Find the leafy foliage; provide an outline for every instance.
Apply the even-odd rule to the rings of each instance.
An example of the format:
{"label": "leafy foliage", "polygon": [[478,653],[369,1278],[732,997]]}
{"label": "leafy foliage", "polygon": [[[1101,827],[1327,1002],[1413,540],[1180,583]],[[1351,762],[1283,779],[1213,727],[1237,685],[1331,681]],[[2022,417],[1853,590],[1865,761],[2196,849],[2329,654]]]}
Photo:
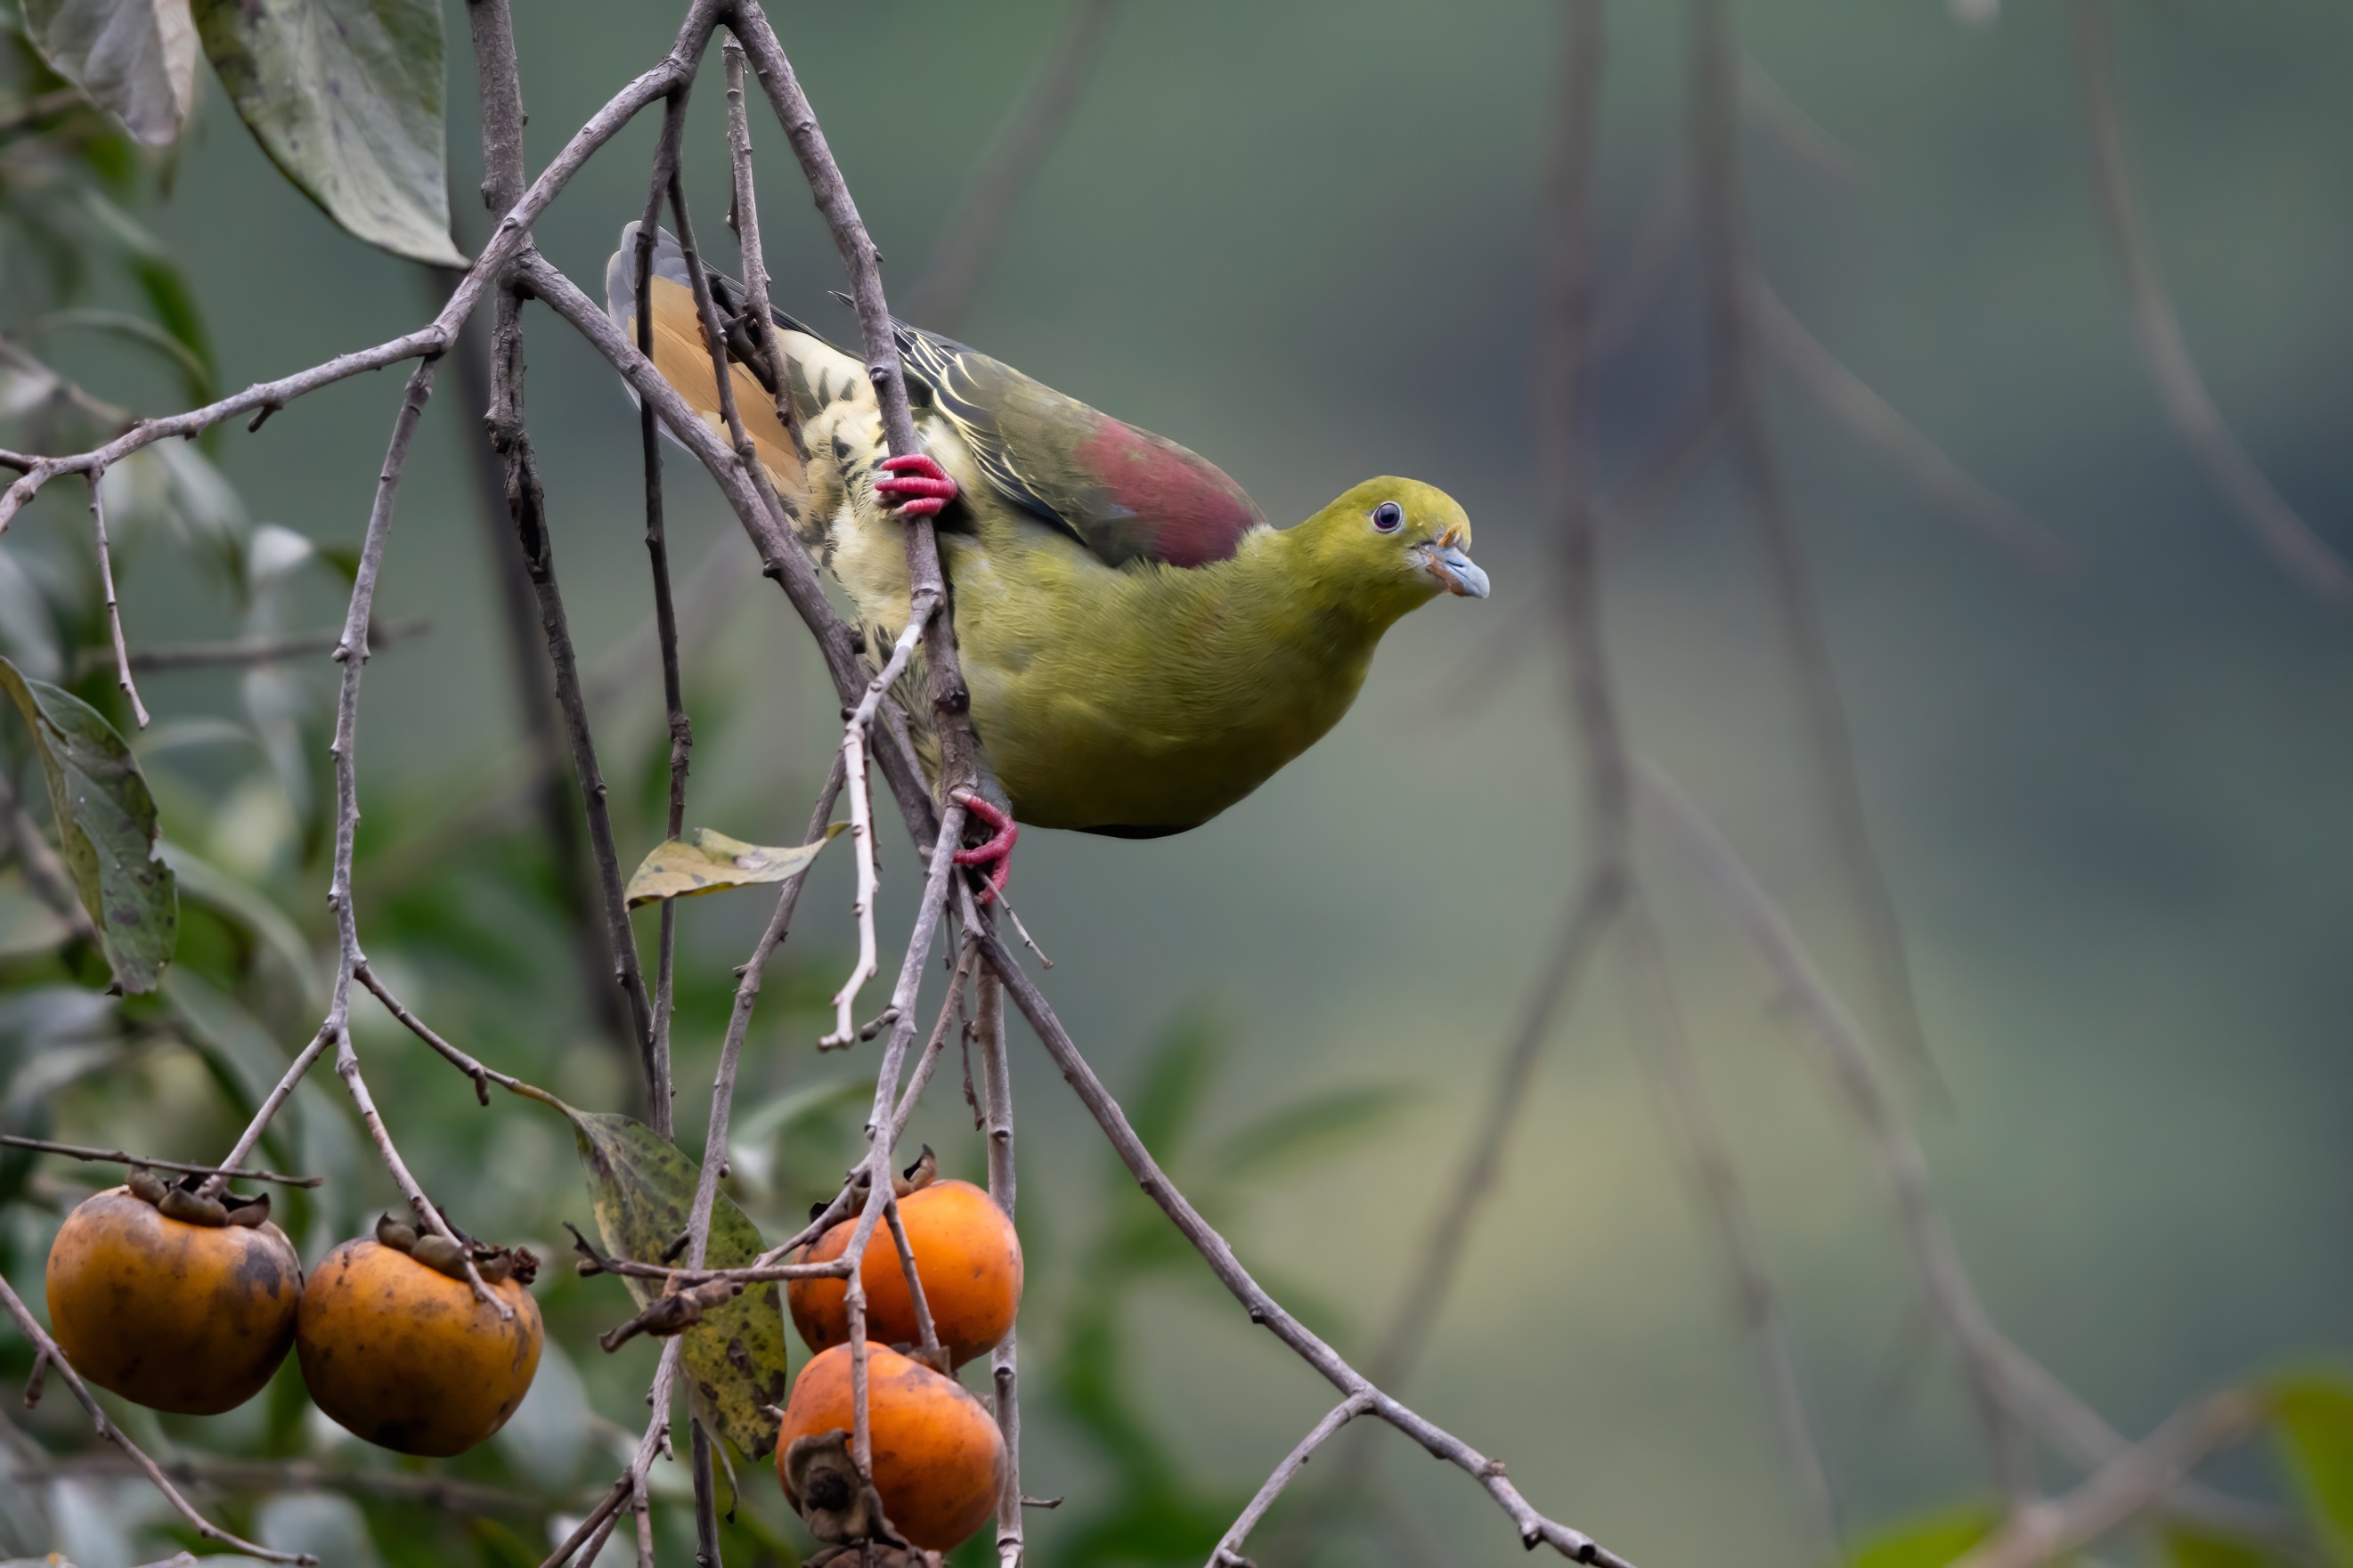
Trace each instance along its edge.
{"label": "leafy foliage", "polygon": [[160,147],[176,141],[193,104],[197,47],[188,0],[24,0],[23,19],[28,38],[55,70],[118,119],[139,141]]}
{"label": "leafy foliage", "polygon": [[265,150],[289,178],[349,233],[395,254],[437,266],[465,265],[449,238],[444,122],[444,45],[440,7],[431,0],[197,0],[197,21],[205,48],[233,103]]}
{"label": "leafy foliage", "polygon": [[[670,1259],[685,1232],[700,1174],[700,1164],[644,1124],[624,1116],[578,1112],[568,1108],[603,1244],[615,1256],[642,1261]],[[698,1407],[714,1430],[756,1460],[775,1450],[779,1424],[765,1407],[784,1404],[788,1386],[780,1289],[765,1282],[704,1313],[700,1322],[684,1332],[682,1354]],[[758,1227],[723,1193],[714,1202],[705,1262],[715,1268],[747,1266],[764,1249]],[[641,1307],[659,1294],[645,1279],[628,1278],[625,1281]]]}
{"label": "leafy foliage", "polygon": [[129,747],[100,714],[76,697],[45,682],[28,679],[5,659],[0,659],[0,684],[24,721],[47,786],[64,858],[120,991],[136,993],[154,990],[177,942],[178,906],[174,873],[155,855],[157,826],[154,802]]}
{"label": "leafy foliage", "polygon": [[2353,1564],[2353,1380],[2329,1373],[2314,1373],[2277,1380],[2269,1390],[2275,1430],[2291,1470],[2336,1564]]}

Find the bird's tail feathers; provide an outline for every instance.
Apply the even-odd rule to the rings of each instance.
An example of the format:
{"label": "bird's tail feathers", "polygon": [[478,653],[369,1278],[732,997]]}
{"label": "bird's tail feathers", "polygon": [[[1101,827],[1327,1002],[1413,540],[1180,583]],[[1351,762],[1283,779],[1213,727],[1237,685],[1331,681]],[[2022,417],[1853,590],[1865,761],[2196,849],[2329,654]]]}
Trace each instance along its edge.
{"label": "bird's tail feathers", "polygon": [[[685,255],[674,236],[658,226],[651,258],[649,294],[653,363],[657,370],[723,439],[729,440],[711,356],[699,318]],[[807,496],[806,467],[797,435],[778,416],[775,394],[743,355],[747,345],[730,345],[730,381],[738,415],[778,496],[797,513]],[[607,312],[633,343],[637,342],[638,223],[633,221],[623,228],[619,247],[607,263]],[[715,272],[705,271],[723,313],[742,313],[742,289]]]}

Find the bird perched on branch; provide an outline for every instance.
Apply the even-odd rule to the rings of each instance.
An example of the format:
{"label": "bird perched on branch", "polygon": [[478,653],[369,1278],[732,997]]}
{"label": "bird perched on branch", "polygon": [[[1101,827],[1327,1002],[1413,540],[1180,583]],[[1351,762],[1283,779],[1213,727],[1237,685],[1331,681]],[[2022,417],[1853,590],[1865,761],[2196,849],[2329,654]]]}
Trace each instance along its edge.
{"label": "bird perched on branch", "polygon": [[[1362,482],[1295,527],[1277,531],[1229,476],[1188,449],[1112,418],[967,347],[901,322],[895,332],[923,455],[890,459],[865,363],[772,307],[791,427],[776,417],[776,381],[740,288],[712,272],[738,411],[800,542],[842,587],[879,667],[910,613],[902,516],[934,515],[974,726],[991,780],[1019,823],[1137,838],[1185,832],[1240,800],[1329,731],[1354,703],[1381,636],[1401,616],[1441,594],[1486,598],[1489,580],[1465,552],[1471,531],[1461,507],[1433,486],[1397,477]],[[654,364],[722,437],[727,436],[684,256],[670,233],[659,233],[650,287]],[[608,310],[635,342],[638,225],[628,225],[607,268]],[[1016,830],[987,799],[970,807],[997,836],[959,861],[994,864],[999,887]],[[926,702],[902,699],[928,767],[937,767]]]}

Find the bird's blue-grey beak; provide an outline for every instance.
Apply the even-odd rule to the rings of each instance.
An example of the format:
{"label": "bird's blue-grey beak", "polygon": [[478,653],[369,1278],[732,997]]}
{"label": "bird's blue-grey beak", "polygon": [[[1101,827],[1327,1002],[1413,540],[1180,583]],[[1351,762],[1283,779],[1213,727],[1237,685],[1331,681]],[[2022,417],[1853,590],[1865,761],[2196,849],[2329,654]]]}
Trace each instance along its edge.
{"label": "bird's blue-grey beak", "polygon": [[1420,552],[1423,569],[1442,590],[1454,595],[1481,599],[1488,598],[1491,591],[1489,578],[1458,543],[1440,542],[1423,546]]}

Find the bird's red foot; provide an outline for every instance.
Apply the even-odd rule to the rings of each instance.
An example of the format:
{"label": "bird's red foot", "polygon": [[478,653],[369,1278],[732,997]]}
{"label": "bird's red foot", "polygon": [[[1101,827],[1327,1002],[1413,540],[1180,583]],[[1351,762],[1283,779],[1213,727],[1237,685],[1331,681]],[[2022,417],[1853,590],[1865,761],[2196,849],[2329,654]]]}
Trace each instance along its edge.
{"label": "bird's red foot", "polygon": [[952,857],[954,864],[964,867],[993,867],[979,895],[979,903],[984,907],[993,901],[1009,881],[1011,852],[1018,837],[1018,827],[1010,816],[976,794],[961,793],[954,797],[969,814],[993,831],[993,837],[979,846],[957,850]]}
{"label": "bird's red foot", "polygon": [[956,482],[930,457],[918,454],[888,458],[880,466],[890,477],[876,479],[874,489],[882,505],[907,517],[934,517],[960,493]]}

